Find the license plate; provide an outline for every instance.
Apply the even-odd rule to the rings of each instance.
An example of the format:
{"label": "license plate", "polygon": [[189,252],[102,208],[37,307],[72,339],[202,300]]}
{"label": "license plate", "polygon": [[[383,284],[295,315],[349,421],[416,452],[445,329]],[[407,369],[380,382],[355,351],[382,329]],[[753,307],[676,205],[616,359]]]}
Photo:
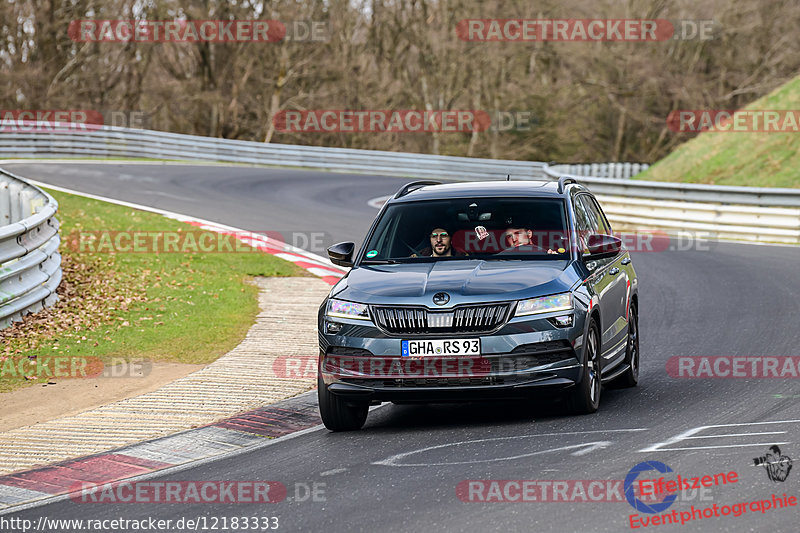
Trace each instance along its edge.
{"label": "license plate", "polygon": [[434,339],[430,340],[402,340],[402,357],[452,356],[481,355],[480,339]]}

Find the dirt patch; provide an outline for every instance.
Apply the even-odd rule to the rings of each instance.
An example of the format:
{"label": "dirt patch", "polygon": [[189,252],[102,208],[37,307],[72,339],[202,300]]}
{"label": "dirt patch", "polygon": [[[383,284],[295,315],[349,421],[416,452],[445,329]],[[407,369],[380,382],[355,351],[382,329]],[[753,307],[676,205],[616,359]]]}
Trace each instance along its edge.
{"label": "dirt patch", "polygon": [[10,392],[0,393],[0,403],[3,407],[3,414],[0,420],[0,432],[31,425],[74,414],[114,402],[156,390],[164,385],[205,367],[201,365],[156,362],[152,364],[149,372],[145,376],[122,377],[100,377],[88,379],[64,379],[50,380],[56,384],[38,384]]}

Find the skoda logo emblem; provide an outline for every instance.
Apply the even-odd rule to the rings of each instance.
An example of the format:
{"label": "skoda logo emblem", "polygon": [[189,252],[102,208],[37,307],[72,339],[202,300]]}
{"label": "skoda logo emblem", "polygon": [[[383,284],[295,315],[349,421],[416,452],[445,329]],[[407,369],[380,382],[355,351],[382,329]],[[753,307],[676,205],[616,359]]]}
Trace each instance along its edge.
{"label": "skoda logo emblem", "polygon": [[437,305],[444,305],[448,303],[450,299],[450,297],[447,293],[441,292],[437,293],[433,296],[433,302]]}

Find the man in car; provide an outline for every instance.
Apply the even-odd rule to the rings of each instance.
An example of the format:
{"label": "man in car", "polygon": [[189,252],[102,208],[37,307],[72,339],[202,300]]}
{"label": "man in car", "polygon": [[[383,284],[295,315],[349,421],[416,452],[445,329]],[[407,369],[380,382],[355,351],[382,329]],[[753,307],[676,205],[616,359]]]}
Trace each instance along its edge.
{"label": "man in car", "polygon": [[[532,230],[525,228],[508,227],[503,234],[502,241],[505,244],[506,250],[513,249],[519,249],[527,251],[539,251],[540,247],[534,243]],[[557,254],[558,252],[548,248],[547,251],[548,254]]]}
{"label": "man in car", "polygon": [[[464,253],[454,249],[451,242],[452,238],[451,234],[446,229],[439,227],[435,227],[431,232],[429,236],[430,240],[430,247],[427,247],[420,251],[419,256],[436,257],[463,256]],[[417,254],[413,254],[412,257],[417,257]]]}

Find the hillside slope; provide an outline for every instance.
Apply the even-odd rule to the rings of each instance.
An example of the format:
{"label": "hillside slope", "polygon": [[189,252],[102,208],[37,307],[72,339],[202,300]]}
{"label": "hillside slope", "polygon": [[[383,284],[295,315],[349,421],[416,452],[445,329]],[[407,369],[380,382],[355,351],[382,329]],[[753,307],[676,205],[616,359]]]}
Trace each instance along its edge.
{"label": "hillside slope", "polygon": [[[764,133],[707,131],[679,146],[674,152],[635,177],[644,180],[701,183],[721,185],[739,185],[763,187],[800,187],[800,132],[790,133]],[[748,110],[800,110],[800,76],[744,108]]]}

